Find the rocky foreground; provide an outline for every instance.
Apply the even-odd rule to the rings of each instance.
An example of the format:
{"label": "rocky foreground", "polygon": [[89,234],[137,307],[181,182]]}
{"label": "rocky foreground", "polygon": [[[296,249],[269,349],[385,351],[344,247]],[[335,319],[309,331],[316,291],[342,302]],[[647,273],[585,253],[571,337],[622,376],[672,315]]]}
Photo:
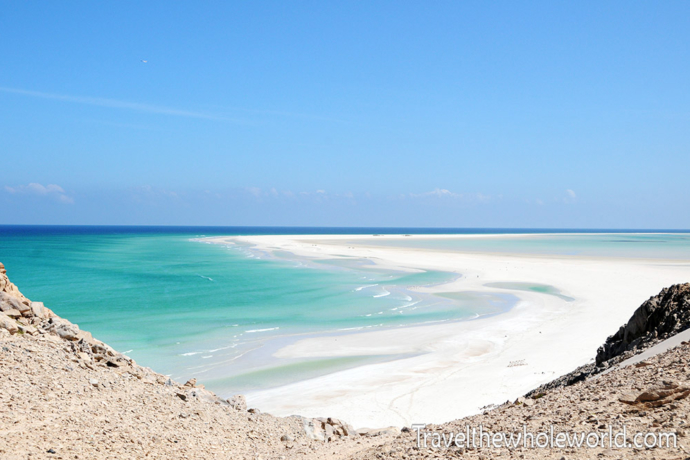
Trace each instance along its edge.
{"label": "rocky foreground", "polygon": [[283,459],[288,458],[321,459],[332,458],[334,451],[343,456],[369,447],[398,432],[381,430],[360,435],[348,424],[332,418],[314,419],[296,417],[278,418],[247,407],[243,397],[238,396],[225,400],[206,390],[194,380],[181,384],[136,363],[54,313],[39,302],[31,302],[7,278],[4,267],[0,263],[0,459],[137,459],[148,458],[171,459]]}
{"label": "rocky foreground", "polygon": [[[30,302],[8,279],[0,263],[0,459],[60,458],[65,459],[215,458],[222,459],[444,459],[448,458],[565,459],[613,458],[690,459],[690,441],[690,346],[686,343],[631,366],[616,368],[620,361],[690,327],[690,284],[673,286],[643,304],[628,322],[600,348],[597,363],[586,366],[513,402],[507,402],[480,415],[417,430],[406,427],[401,431],[388,429],[357,433],[347,423],[334,419],[278,418],[247,407],[241,395],[225,401],[192,380],[182,385],[137,364],[37,302]],[[493,433],[547,432],[553,427],[556,432],[619,432],[625,426],[629,443],[636,432],[673,434],[676,446],[669,448],[612,448],[607,445],[593,448],[459,447],[451,441],[447,447],[436,444],[431,433],[461,433],[481,427]],[[428,434],[426,446],[418,446],[419,435]],[[472,397],[459,391],[447,397]]]}

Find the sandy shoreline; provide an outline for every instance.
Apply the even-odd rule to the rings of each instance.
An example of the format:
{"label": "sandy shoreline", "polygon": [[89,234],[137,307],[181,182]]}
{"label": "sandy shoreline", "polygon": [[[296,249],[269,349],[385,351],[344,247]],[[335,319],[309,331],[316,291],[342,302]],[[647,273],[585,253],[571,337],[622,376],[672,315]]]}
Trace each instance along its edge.
{"label": "sandy shoreline", "polygon": [[[247,394],[249,404],[276,415],[318,416],[327,413],[348,421],[357,427],[438,423],[477,413],[481,407],[512,399],[589,361],[600,344],[625,321],[640,303],[666,286],[690,280],[690,263],[680,260],[649,260],[515,254],[484,254],[392,247],[352,246],[353,241],[373,238],[369,235],[328,235],[286,236],[209,237],[206,241],[220,243],[236,239],[266,251],[288,251],[299,256],[316,258],[349,257],[367,258],[384,267],[439,270],[460,273],[462,277],[448,284],[419,290],[426,292],[506,292],[521,298],[518,305],[506,313],[470,321],[434,324],[304,339],[279,349],[274,356],[296,358],[349,356],[379,354],[416,354],[410,358],[358,367],[272,389]],[[569,302],[550,294],[486,287],[497,282],[547,284],[575,300]],[[383,239],[422,237],[401,235],[377,237]],[[423,235],[424,238],[450,238],[446,235]],[[456,235],[465,239],[471,235]]]}

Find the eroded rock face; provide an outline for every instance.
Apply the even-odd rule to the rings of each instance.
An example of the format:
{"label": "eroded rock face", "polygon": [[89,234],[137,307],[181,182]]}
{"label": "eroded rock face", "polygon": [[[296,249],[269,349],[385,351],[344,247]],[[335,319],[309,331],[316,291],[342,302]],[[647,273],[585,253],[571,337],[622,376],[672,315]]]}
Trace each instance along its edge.
{"label": "eroded rock face", "polygon": [[8,278],[4,265],[0,263],[0,329],[10,334],[44,335],[51,336],[71,342],[71,350],[83,357],[88,357],[88,363],[101,364],[113,368],[133,369],[135,373],[141,373],[140,370],[134,370],[133,361],[129,358],[117,352],[107,345],[93,338],[90,333],[79,329],[78,325],[58,316],[41,302],[33,302],[26,298]]}
{"label": "eroded rock face", "polygon": [[[23,333],[27,332],[32,333],[37,330],[32,323],[37,323],[33,319],[35,316],[32,309],[30,300],[26,298],[8,278],[6,272],[4,265],[0,262],[0,311],[2,315],[0,318],[0,329],[7,331],[11,334],[19,332]],[[29,318],[28,322],[20,318]]]}
{"label": "eroded rock face", "polygon": [[0,330],[4,330],[12,334],[18,333],[41,334],[48,332],[53,332],[59,336],[71,340],[80,339],[80,332],[78,326],[58,317],[41,302],[32,302],[22,294],[14,284],[9,281],[4,265],[0,262],[0,312],[4,315],[0,321]]}
{"label": "eroded rock face", "polygon": [[[7,294],[26,306],[30,306],[30,302],[9,279],[6,274],[5,266],[1,263],[0,264],[0,284],[0,292]],[[21,311],[23,309],[18,309]]]}
{"label": "eroded rock face", "polygon": [[690,328],[690,283],[674,285],[664,289],[656,296],[652,297],[641,305],[634,313],[628,322],[620,328],[618,332],[607,339],[605,343],[597,352],[596,360],[597,366],[625,352],[647,347],[678,333]]}

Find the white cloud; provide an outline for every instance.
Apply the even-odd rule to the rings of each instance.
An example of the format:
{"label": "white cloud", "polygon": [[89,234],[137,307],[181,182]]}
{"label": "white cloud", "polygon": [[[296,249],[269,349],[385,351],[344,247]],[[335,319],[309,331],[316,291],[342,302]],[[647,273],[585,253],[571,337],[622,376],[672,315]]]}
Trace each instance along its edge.
{"label": "white cloud", "polygon": [[49,197],[56,200],[61,203],[70,204],[74,203],[73,198],[66,194],[65,190],[61,187],[55,184],[49,184],[45,186],[39,183],[30,183],[27,185],[21,185],[13,187],[9,186],[4,187],[6,191],[12,194],[23,195],[42,196]]}
{"label": "white cloud", "polygon": [[[565,197],[561,198],[560,201],[564,202],[565,203],[573,203],[577,201],[577,196],[575,192],[571,189],[567,189],[565,192]],[[560,200],[558,198],[557,201],[559,201]]]}
{"label": "white cloud", "polygon": [[234,119],[222,116],[217,114],[186,110],[162,106],[126,101],[97,97],[67,95],[41,92],[14,88],[0,87],[0,92],[45,99],[55,100],[74,103],[110,108],[131,110],[135,111],[174,116],[233,122],[243,122],[242,120]]}
{"label": "white cloud", "polygon": [[[236,198],[254,199],[258,202],[284,202],[288,201],[292,202],[313,203],[328,203],[326,202],[338,203],[357,204],[357,195],[351,191],[343,192],[330,192],[323,189],[295,191],[289,190],[282,190],[275,188],[244,187],[236,190],[239,194],[235,195]],[[367,193],[362,196],[370,198],[370,195]]]}
{"label": "white cloud", "polygon": [[461,194],[455,193],[446,189],[436,188],[431,191],[418,194],[410,193],[410,197],[414,198],[427,197],[452,198],[461,198],[462,196]]}
{"label": "white cloud", "polygon": [[[435,188],[434,190],[417,194],[413,193],[406,195],[413,199],[436,199],[450,201],[456,201],[466,203],[474,203],[487,202],[495,198],[489,195],[485,195],[479,192],[475,193],[459,193],[453,192],[447,189]],[[401,196],[405,198],[406,194]]]}
{"label": "white cloud", "polygon": [[245,190],[252,195],[257,198],[261,196],[262,195],[262,191],[260,188],[256,187],[246,187]]}

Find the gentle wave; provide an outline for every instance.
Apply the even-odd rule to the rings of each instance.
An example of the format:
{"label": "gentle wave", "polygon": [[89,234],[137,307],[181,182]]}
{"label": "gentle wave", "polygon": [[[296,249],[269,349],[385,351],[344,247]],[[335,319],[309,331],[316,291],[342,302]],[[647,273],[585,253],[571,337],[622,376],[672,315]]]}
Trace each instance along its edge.
{"label": "gentle wave", "polygon": [[184,353],[180,355],[182,356],[191,356],[202,353],[203,352],[187,352],[189,353]]}
{"label": "gentle wave", "polygon": [[252,330],[248,330],[244,332],[248,333],[264,332],[267,331],[278,330],[279,328],[280,327],[275,327],[273,328],[258,329]]}
{"label": "gentle wave", "polygon": [[210,353],[214,353],[215,352],[232,348],[234,348],[238,345],[237,344],[233,344],[228,346],[215,349],[209,350]]}
{"label": "gentle wave", "polygon": [[384,297],[390,295],[390,292],[383,288],[384,293],[375,295],[372,297],[377,298]]}
{"label": "gentle wave", "polygon": [[197,274],[197,276],[202,277],[200,278],[206,279],[210,281],[215,281],[211,278],[203,275]]}
{"label": "gentle wave", "polygon": [[403,309],[408,308],[413,306],[421,302],[418,300],[407,304],[396,308]]}
{"label": "gentle wave", "polygon": [[367,285],[358,287],[354,290],[356,291],[360,291],[367,288],[378,286],[378,284],[370,284],[372,285]]}

